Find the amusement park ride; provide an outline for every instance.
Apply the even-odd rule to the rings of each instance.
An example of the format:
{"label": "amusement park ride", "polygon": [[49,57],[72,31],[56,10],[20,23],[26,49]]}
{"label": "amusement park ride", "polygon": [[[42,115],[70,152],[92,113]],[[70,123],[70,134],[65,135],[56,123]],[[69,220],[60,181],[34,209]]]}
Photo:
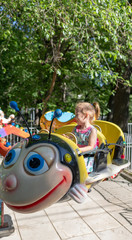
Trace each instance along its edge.
{"label": "amusement park ride", "polygon": [[8,117],[10,118],[6,118],[4,117],[4,113],[1,109],[0,111],[0,155],[4,156],[4,158],[7,152],[8,152],[11,147],[11,143],[6,141],[6,137],[12,134],[15,136],[17,136],[21,138],[25,138],[29,137],[29,133],[28,133],[17,127],[17,125],[15,126],[14,122],[14,118],[15,118],[14,114],[12,114]]}
{"label": "amusement park ride", "polygon": [[[84,161],[84,153],[81,153],[76,141],[75,137],[71,132],[76,124],[75,119],[70,122],[64,124],[58,128],[57,124],[53,129],[52,127],[57,118],[59,118],[62,114],[62,110],[58,109],[53,113],[53,119],[48,124],[48,128],[45,123],[39,134],[32,136],[29,130],[30,135],[12,147],[7,153],[1,165],[0,170],[1,174],[0,197],[7,206],[14,211],[25,213],[35,212],[48,207],[57,202],[73,199],[78,203],[82,203],[87,198],[88,190],[101,181],[114,175],[116,175],[125,168],[129,166],[129,162],[126,160],[124,155],[125,143],[124,135],[121,129],[116,125],[109,122],[98,120],[94,121],[94,124],[97,130],[99,145],[98,149],[94,153],[94,171],[90,173],[87,173]],[[16,102],[12,101],[9,105],[17,112],[21,114]],[[86,152],[85,155],[90,156],[91,152]],[[72,140],[66,137],[66,135],[71,136]]]}

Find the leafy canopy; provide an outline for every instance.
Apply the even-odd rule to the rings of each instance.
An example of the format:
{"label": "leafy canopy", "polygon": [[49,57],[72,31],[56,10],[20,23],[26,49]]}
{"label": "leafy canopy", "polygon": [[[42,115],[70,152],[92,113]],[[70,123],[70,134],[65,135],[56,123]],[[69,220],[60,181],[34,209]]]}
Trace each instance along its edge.
{"label": "leafy canopy", "polygon": [[[131,37],[132,33],[131,14],[131,5],[125,0],[96,0],[92,1],[84,0],[57,0],[59,1],[51,0],[2,0],[0,11],[1,16],[0,37],[1,50],[0,57],[0,69],[1,81],[0,98],[1,106],[6,107],[10,100],[15,100],[23,106],[30,107],[34,105],[42,109],[46,106],[50,109],[60,106],[66,110],[74,111],[74,105],[78,98],[92,102],[96,100],[99,101],[103,109],[107,109],[107,104],[112,88],[120,82],[128,84],[130,79],[123,79],[126,66],[130,63],[131,59],[132,47]],[[118,66],[122,66],[120,72]],[[46,98],[48,99],[46,104]]]}

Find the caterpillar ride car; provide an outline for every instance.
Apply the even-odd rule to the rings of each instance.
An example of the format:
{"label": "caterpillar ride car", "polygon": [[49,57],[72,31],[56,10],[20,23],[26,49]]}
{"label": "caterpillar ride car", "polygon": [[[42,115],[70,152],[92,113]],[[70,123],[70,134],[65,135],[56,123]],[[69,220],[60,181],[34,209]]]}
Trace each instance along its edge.
{"label": "caterpillar ride car", "polygon": [[[73,199],[78,203],[82,203],[87,198],[88,190],[101,181],[118,173],[125,168],[129,166],[129,162],[124,157],[125,140],[121,129],[117,126],[108,122],[102,121],[95,122],[96,127],[99,128],[98,133],[99,147],[94,153],[94,171],[89,174],[87,173],[84,160],[84,156],[77,145],[75,137],[71,133],[75,123],[67,125],[57,129],[55,133],[51,133],[52,124],[55,118],[61,115],[62,111],[58,109],[54,112],[49,131],[50,132],[42,130],[38,135],[31,135],[27,138],[18,143],[11,148],[5,157],[0,167],[0,178],[1,182],[0,187],[0,197],[8,207],[14,211],[25,213],[35,212],[48,207],[57,202]],[[12,101],[9,105],[22,115],[18,107],[16,102]],[[72,135],[73,140],[66,137],[66,134]],[[90,155],[90,152],[86,152],[85,155]]]}

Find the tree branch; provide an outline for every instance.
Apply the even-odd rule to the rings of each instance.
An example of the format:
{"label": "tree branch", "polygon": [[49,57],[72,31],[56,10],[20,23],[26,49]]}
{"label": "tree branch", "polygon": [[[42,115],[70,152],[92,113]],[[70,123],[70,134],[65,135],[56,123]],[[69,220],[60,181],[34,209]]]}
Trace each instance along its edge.
{"label": "tree branch", "polygon": [[48,95],[47,96],[44,101],[44,98],[43,100],[43,104],[44,108],[43,109],[42,114],[44,114],[46,110],[48,101],[51,96],[54,89],[56,78],[57,77],[56,68],[53,73],[53,75],[51,84]]}

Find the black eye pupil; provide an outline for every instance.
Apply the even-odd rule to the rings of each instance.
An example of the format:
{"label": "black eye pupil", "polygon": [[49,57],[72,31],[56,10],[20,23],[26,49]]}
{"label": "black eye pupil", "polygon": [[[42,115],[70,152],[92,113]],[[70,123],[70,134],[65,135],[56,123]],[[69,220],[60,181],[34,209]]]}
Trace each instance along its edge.
{"label": "black eye pupil", "polygon": [[36,168],[40,166],[40,160],[39,159],[34,157],[34,158],[31,159],[29,165],[31,168]]}
{"label": "black eye pupil", "polygon": [[12,153],[10,153],[6,156],[5,161],[5,162],[9,162],[10,161],[12,157]]}

